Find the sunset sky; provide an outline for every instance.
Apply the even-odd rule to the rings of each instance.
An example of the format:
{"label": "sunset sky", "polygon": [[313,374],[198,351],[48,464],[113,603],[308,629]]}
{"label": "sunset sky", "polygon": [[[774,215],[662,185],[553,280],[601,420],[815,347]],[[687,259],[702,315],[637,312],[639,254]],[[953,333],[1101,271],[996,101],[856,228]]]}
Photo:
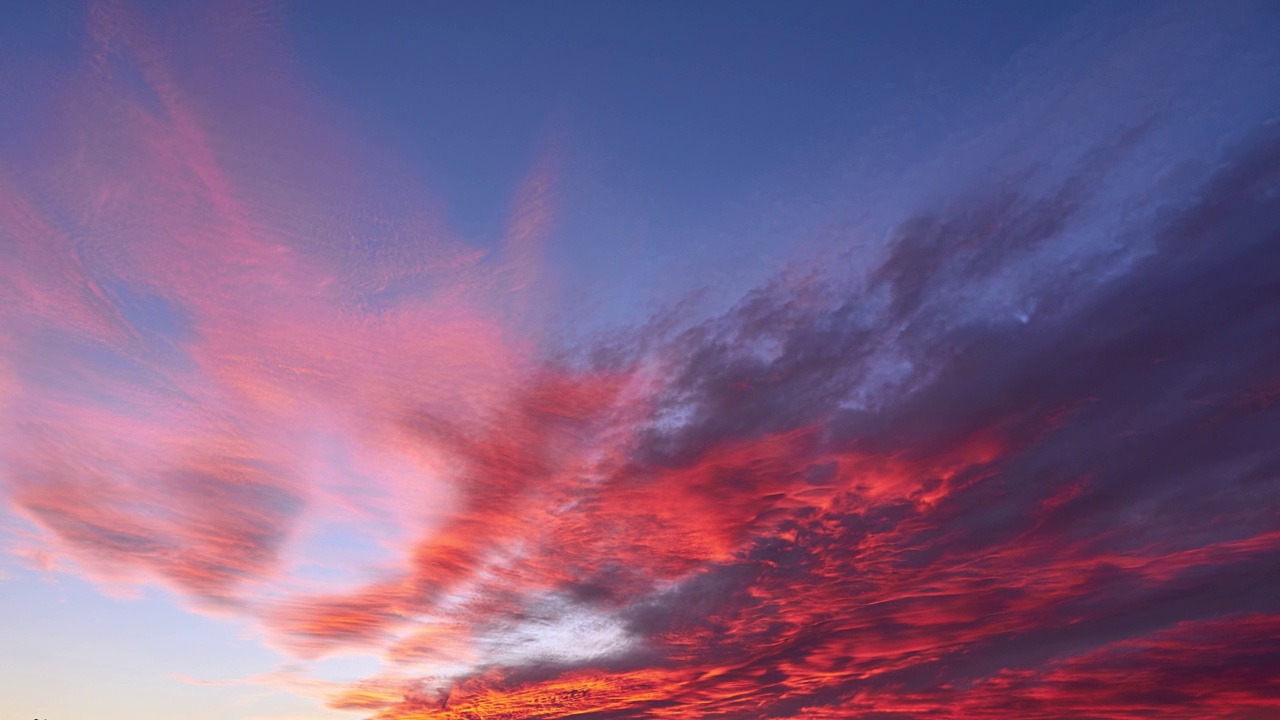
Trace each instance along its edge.
{"label": "sunset sky", "polygon": [[545,0],[526,2],[0,0],[0,720],[643,720],[1280,719],[1280,2],[824,2]]}

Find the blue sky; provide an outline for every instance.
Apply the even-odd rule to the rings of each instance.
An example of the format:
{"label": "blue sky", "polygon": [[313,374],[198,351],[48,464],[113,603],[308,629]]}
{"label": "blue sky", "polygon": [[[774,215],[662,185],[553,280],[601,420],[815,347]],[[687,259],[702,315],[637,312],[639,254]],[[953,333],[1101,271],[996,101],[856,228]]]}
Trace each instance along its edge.
{"label": "blue sky", "polygon": [[935,137],[946,128],[945,115],[964,98],[985,89],[1015,53],[1062,26],[1070,6],[1001,2],[972,7],[934,3],[814,3],[800,10],[773,3],[469,3],[452,6],[388,2],[369,8],[342,3],[314,3],[290,8],[286,16],[309,76],[356,111],[430,177],[438,177],[451,214],[465,231],[491,236],[536,144],[555,122],[570,124],[583,154],[602,167],[607,178],[686,222],[700,222],[741,201],[759,183],[819,154],[847,151],[851,139],[894,118],[908,121],[904,131]]}

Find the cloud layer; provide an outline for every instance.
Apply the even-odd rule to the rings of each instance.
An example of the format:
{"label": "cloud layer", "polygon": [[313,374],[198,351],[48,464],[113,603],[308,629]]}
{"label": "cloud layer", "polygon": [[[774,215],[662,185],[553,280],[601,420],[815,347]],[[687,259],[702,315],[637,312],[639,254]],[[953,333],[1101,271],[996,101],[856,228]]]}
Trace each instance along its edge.
{"label": "cloud layer", "polygon": [[[1150,183],[1137,211],[1110,215],[1116,189],[1160,132],[1159,118],[1135,120],[1053,173],[993,175],[897,222],[880,247],[820,267],[796,266],[715,316],[638,323],[583,345],[563,347],[536,322],[548,303],[538,257],[554,226],[559,148],[546,147],[513,200],[507,237],[487,248],[451,236],[428,194],[310,117],[312,103],[280,60],[271,16],[236,11],[200,19],[209,30],[185,48],[166,47],[158,22],[110,5],[94,6],[83,60],[47,110],[56,142],[5,164],[0,186],[0,481],[17,529],[7,539],[9,553],[114,585],[160,582],[202,611],[254,618],[267,641],[306,662],[347,651],[380,657],[382,673],[344,685],[277,677],[271,681],[321,694],[330,706],[378,718],[1060,718],[1268,718],[1280,705],[1280,217],[1280,126],[1265,123],[1207,164],[1189,163]],[[215,71],[180,59],[221,49],[229,59]]]}

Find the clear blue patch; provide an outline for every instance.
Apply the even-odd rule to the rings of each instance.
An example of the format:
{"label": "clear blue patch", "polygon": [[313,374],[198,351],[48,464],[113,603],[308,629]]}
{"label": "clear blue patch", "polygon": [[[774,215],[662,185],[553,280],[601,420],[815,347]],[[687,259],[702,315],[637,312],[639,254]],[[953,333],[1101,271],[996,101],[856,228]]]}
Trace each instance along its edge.
{"label": "clear blue patch", "polygon": [[178,305],[160,296],[139,291],[121,281],[108,281],[103,283],[103,287],[111,296],[124,319],[145,339],[163,340],[166,344],[175,345],[191,339],[195,335],[189,315]]}
{"label": "clear blue patch", "polygon": [[163,101],[151,85],[143,76],[136,64],[117,54],[109,61],[109,68],[112,75],[121,85],[122,89],[146,112],[155,118],[164,119],[168,117]]}

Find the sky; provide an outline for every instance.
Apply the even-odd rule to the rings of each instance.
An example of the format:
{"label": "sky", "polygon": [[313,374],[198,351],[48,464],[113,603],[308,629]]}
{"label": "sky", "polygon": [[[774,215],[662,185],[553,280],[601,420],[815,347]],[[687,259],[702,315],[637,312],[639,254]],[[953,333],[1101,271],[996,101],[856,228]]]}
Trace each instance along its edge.
{"label": "sky", "polygon": [[907,719],[1266,720],[1280,715],[1280,9],[1270,2],[584,2],[0,1],[0,716],[46,720]]}

